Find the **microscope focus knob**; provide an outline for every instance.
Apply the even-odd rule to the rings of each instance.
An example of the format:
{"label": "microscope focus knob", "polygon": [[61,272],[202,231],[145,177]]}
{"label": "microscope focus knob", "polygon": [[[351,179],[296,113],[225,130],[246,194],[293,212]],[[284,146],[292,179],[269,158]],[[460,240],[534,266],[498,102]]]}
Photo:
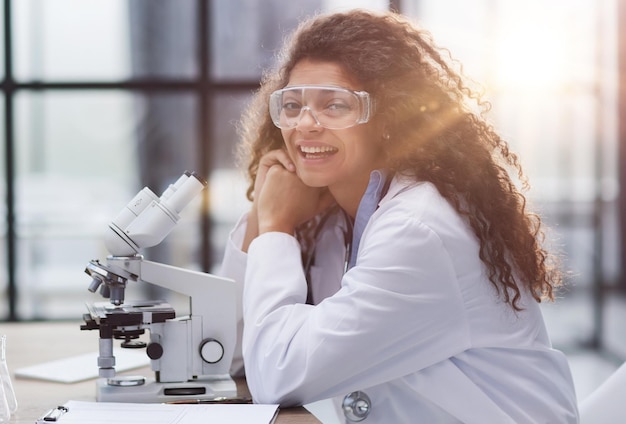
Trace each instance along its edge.
{"label": "microscope focus knob", "polygon": [[203,340],[200,346],[200,354],[203,360],[208,363],[213,364],[219,362],[222,358],[224,354],[224,349],[222,344],[216,339],[209,338],[204,340]]}
{"label": "microscope focus knob", "polygon": [[161,358],[163,354],[163,348],[161,344],[157,343],[149,343],[146,349],[146,352],[149,358],[153,360],[156,360]]}

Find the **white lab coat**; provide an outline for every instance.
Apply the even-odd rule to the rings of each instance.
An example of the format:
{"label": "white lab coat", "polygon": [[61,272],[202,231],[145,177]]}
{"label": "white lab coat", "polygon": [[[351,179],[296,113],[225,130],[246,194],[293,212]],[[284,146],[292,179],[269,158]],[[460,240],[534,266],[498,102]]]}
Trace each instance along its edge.
{"label": "white lab coat", "polygon": [[335,396],[339,404],[346,394],[360,389],[371,398],[371,413],[363,423],[578,423],[576,396],[566,356],[551,347],[539,307],[528,294],[522,299],[523,311],[515,312],[498,297],[478,256],[478,241],[468,225],[430,183],[413,183],[395,178],[363,232],[355,266],[343,275],[345,252],[341,216],[321,234],[312,276],[314,306],[305,304],[307,288],[297,239],[285,233],[266,233],[253,240],[246,255],[240,249],[246,222],[244,217],[231,234],[221,272],[243,284],[243,353],[247,383],[256,402],[296,406]]}

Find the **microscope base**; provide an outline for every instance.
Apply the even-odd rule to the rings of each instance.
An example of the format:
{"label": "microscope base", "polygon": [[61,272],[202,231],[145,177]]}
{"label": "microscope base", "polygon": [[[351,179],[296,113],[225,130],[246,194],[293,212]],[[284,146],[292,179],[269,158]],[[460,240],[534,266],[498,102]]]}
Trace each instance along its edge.
{"label": "microscope base", "polygon": [[100,402],[151,403],[160,403],[184,400],[211,400],[224,397],[229,398],[237,397],[237,390],[235,382],[228,375],[223,378],[201,381],[178,383],[160,383],[146,379],[145,383],[140,385],[110,385],[107,378],[98,378],[97,383],[96,400]]}

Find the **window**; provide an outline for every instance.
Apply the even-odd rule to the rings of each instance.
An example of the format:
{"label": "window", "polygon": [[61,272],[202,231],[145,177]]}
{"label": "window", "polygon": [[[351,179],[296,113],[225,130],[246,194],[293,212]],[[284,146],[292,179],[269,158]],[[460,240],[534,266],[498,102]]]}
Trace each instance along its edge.
{"label": "window", "polygon": [[[550,226],[549,240],[564,251],[567,267],[573,271],[571,297],[581,294],[583,311],[572,326],[571,338],[594,337],[602,330],[590,294],[598,281],[613,288],[621,272],[618,232],[618,176],[616,122],[616,0],[539,1],[441,0],[437,1],[279,0],[98,0],[7,0],[0,23],[11,31],[0,43],[3,53],[10,46],[9,60],[0,54],[1,100],[0,194],[8,201],[0,204],[0,266],[7,271],[0,275],[0,320],[80,318],[85,303],[102,300],[86,290],[90,279],[82,272],[88,260],[107,257],[101,238],[113,216],[145,185],[159,194],[186,170],[198,171],[209,182],[209,189],[185,210],[182,220],[162,244],[143,253],[149,259],[184,267],[210,271],[219,264],[226,235],[247,204],[244,195],[246,184],[233,162],[236,139],[234,124],[286,34],[304,17],[316,11],[358,7],[377,9],[399,8],[433,33],[435,40],[463,63],[466,72],[483,85],[493,106],[491,119],[521,159],[533,187],[529,199]],[[140,295],[154,292],[153,287],[131,287]]]}
{"label": "window", "polygon": [[[263,68],[269,65],[286,32],[291,30],[301,17],[319,10],[353,7],[387,8],[387,1],[309,1],[189,0],[112,0],[102,1],[66,0],[8,0],[11,34],[2,46],[11,45],[11,58],[0,71],[6,76],[2,93],[9,108],[0,120],[6,150],[0,150],[3,181],[0,191],[9,201],[1,224],[0,263],[8,270],[0,279],[0,320],[81,318],[85,303],[104,300],[88,291],[89,277],[82,272],[89,260],[106,258],[102,237],[109,223],[144,185],[159,195],[186,170],[196,171],[206,178],[210,188],[185,210],[180,222],[162,244],[142,252],[146,258],[182,267],[211,271],[220,261],[227,232],[246,206],[244,182],[232,159],[237,137],[233,125],[258,83]],[[153,287],[130,287],[126,296],[166,295]],[[8,114],[11,124],[7,131],[5,118]]]}
{"label": "window", "polygon": [[[472,2],[471,7],[461,0],[445,0],[434,2],[402,2],[409,7],[406,12],[424,24],[439,44],[448,48],[464,65],[464,71],[481,84],[493,106],[491,120],[519,157],[531,184],[528,200],[532,208],[541,213],[549,228],[548,239],[552,248],[563,251],[564,268],[570,272],[568,292],[560,294],[568,301],[545,306],[547,319],[559,322],[559,331],[551,334],[558,346],[605,343],[622,357],[626,355],[626,346],[622,341],[623,319],[617,319],[625,307],[623,297],[606,296],[611,290],[616,291],[621,276],[618,196],[619,192],[617,122],[617,37],[616,2],[612,0],[540,1],[511,2],[504,0]],[[563,303],[570,311],[564,314]]]}

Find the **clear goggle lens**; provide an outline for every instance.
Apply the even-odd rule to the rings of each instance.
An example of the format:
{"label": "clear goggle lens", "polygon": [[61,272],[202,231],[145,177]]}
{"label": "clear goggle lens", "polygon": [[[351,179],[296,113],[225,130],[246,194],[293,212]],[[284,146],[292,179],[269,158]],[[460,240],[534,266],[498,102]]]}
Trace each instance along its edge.
{"label": "clear goggle lens", "polygon": [[369,93],[362,91],[354,91],[339,87],[329,86],[314,86],[293,86],[278,90],[272,93],[270,97],[270,114],[274,124],[280,129],[288,129],[296,127],[305,113],[309,112],[316,125],[329,129],[343,129],[368,122],[373,111],[371,99]]}

